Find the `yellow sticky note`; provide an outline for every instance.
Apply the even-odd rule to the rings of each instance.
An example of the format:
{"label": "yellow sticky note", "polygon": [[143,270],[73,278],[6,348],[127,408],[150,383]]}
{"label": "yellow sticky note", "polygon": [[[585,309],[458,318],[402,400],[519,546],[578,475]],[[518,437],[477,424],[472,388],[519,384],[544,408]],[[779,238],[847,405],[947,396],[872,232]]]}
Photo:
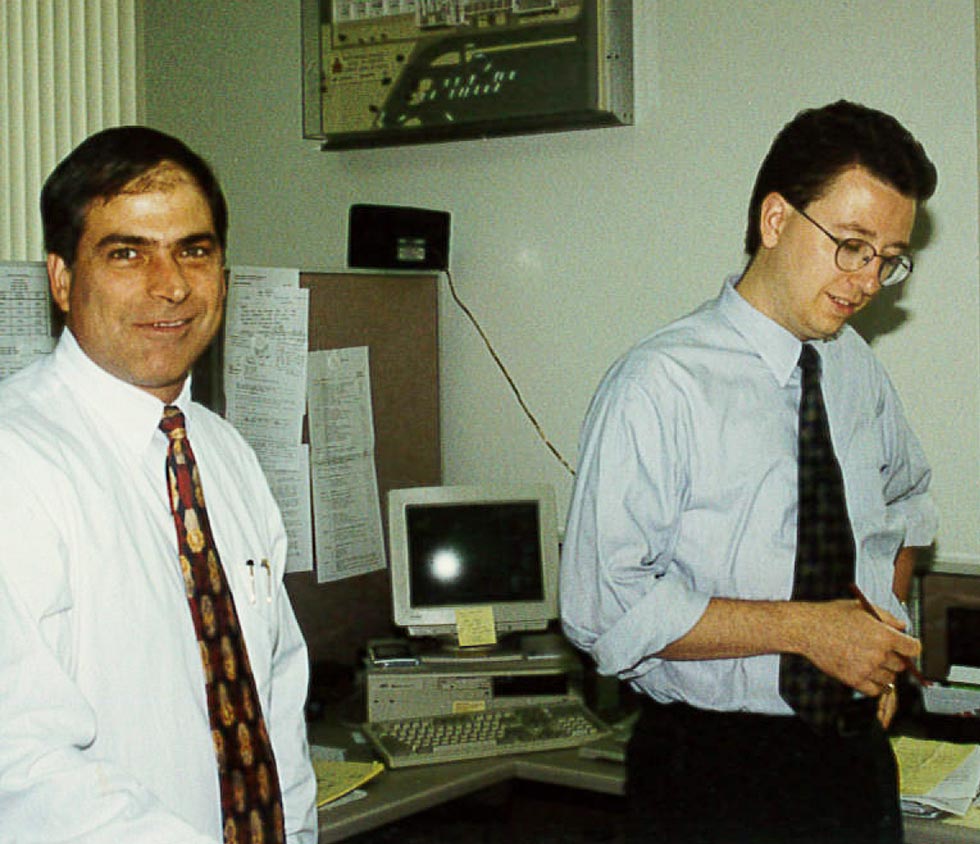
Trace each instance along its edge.
{"label": "yellow sticky note", "polygon": [[452,703],[452,712],[455,713],[481,712],[486,710],[486,702],[482,700],[454,700]]}
{"label": "yellow sticky note", "polygon": [[495,644],[497,642],[493,609],[490,605],[484,607],[460,608],[455,611],[455,616],[458,642],[461,647]]}

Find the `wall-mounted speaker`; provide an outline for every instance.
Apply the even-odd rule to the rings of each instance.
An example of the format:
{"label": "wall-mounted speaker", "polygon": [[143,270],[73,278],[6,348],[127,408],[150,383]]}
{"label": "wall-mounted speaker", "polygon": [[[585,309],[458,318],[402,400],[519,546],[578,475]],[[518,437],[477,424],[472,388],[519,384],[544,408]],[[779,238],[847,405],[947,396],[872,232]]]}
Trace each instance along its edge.
{"label": "wall-mounted speaker", "polygon": [[411,207],[356,204],[350,207],[348,231],[348,266],[352,268],[429,271],[449,269],[450,213]]}

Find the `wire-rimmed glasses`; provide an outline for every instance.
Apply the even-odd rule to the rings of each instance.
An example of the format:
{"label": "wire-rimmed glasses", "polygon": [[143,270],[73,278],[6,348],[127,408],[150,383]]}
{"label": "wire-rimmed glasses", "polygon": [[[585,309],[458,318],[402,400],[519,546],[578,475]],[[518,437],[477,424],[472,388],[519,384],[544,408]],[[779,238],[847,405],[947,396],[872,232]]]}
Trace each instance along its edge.
{"label": "wire-rimmed glasses", "polygon": [[902,283],[913,271],[913,260],[908,254],[884,255],[878,252],[872,244],[862,238],[849,238],[841,239],[835,236],[804,211],[793,206],[801,215],[815,226],[836,244],[835,263],[840,270],[850,273],[862,270],[877,257],[880,261],[878,271],[878,281],[883,286],[890,286]]}

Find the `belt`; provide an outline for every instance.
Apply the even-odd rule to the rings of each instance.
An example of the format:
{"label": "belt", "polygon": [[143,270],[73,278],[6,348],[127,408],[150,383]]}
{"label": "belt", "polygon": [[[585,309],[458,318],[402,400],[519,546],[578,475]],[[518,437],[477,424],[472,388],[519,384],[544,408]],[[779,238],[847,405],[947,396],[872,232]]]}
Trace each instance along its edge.
{"label": "belt", "polygon": [[[641,707],[660,718],[672,718],[692,726],[700,723],[729,720],[735,726],[767,723],[787,727],[794,725],[813,732],[817,731],[797,716],[731,711],[700,709],[681,702],[661,703],[645,696],[640,699]],[[873,698],[858,698],[845,704],[830,725],[818,732],[830,737],[850,738],[867,735],[873,731],[877,722],[877,700]]]}

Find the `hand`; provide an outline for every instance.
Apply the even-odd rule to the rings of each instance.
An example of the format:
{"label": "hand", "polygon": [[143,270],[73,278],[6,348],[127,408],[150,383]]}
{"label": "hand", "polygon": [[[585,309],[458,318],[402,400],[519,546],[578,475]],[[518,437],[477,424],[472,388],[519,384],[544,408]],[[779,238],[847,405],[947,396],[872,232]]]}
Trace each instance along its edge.
{"label": "hand", "polygon": [[906,660],[916,658],[921,648],[919,641],[903,633],[904,623],[884,610],[878,610],[881,620],[875,619],[855,600],[838,600],[829,602],[799,604],[806,622],[806,636],[802,654],[824,672],[868,696],[877,697],[892,687],[898,674],[906,668]]}

